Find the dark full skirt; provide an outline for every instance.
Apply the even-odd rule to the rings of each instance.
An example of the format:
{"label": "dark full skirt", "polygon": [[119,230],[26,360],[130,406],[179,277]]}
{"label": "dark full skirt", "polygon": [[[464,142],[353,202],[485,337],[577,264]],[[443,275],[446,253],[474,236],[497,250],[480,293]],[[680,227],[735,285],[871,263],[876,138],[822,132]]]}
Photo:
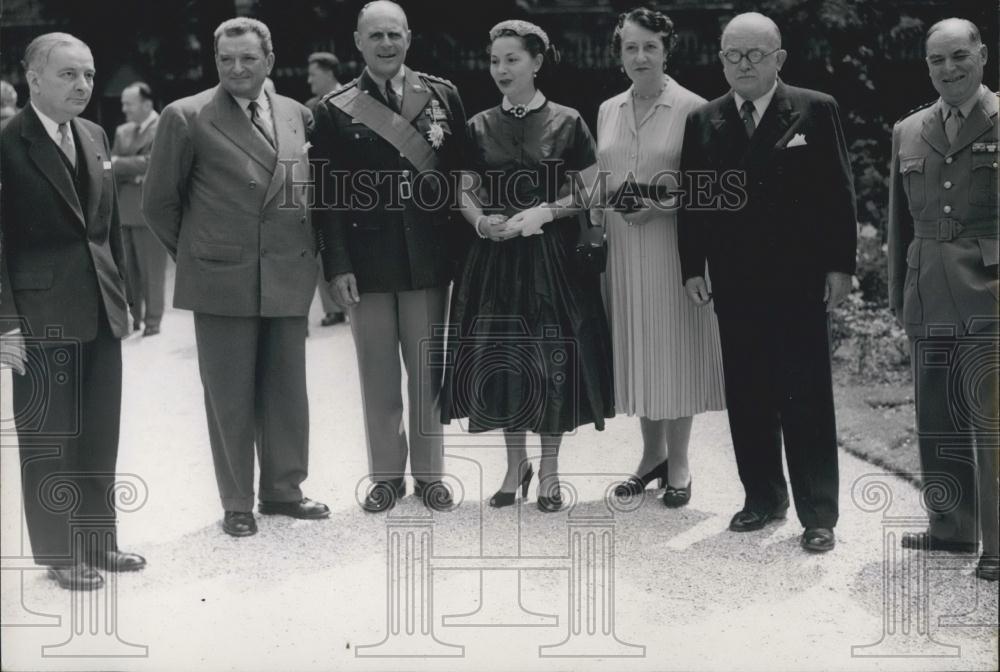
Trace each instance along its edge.
{"label": "dark full skirt", "polygon": [[474,432],[499,429],[560,434],[590,423],[603,430],[605,419],[614,415],[612,358],[610,336],[597,276],[577,272],[571,256],[577,230],[575,218],[545,224],[544,234],[498,242],[478,239],[471,247],[453,291],[447,336],[441,420],[468,418],[468,430]]}

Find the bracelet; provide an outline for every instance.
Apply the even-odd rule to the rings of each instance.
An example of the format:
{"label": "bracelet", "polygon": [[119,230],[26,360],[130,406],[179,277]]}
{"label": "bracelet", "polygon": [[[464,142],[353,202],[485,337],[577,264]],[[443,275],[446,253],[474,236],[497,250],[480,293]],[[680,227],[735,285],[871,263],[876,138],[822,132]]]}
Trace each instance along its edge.
{"label": "bracelet", "polygon": [[479,238],[484,239],[488,237],[480,231],[480,225],[483,220],[487,218],[486,215],[479,215],[476,220],[474,225],[474,229],[476,233]]}

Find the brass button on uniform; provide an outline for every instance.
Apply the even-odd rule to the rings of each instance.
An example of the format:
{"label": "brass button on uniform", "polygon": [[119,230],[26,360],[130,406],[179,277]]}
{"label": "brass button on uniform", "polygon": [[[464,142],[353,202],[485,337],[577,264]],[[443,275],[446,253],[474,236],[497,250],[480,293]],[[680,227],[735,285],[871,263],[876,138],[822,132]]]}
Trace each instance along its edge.
{"label": "brass button on uniform", "polygon": [[950,156],[945,159],[945,163],[947,164],[951,164],[953,161],[953,157],[950,157]]}
{"label": "brass button on uniform", "polygon": [[952,207],[949,205],[945,205],[943,209],[943,211],[947,214],[951,212],[952,211]]}
{"label": "brass button on uniform", "polygon": [[943,185],[945,189],[951,189],[952,187],[952,182],[950,181],[945,181]]}
{"label": "brass button on uniform", "polygon": [[251,180],[249,183],[249,188],[251,189],[255,189],[257,185],[255,181]]}

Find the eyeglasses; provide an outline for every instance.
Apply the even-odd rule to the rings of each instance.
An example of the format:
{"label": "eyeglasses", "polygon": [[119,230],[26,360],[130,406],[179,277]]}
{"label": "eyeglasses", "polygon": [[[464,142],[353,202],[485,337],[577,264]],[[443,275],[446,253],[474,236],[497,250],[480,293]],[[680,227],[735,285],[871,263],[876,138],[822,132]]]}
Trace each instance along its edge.
{"label": "eyeglasses", "polygon": [[764,53],[761,49],[755,48],[751,49],[745,52],[735,49],[728,49],[724,51],[720,51],[720,56],[732,64],[739,64],[745,56],[749,63],[755,65],[760,63],[766,57],[780,50],[781,46],[769,52]]}

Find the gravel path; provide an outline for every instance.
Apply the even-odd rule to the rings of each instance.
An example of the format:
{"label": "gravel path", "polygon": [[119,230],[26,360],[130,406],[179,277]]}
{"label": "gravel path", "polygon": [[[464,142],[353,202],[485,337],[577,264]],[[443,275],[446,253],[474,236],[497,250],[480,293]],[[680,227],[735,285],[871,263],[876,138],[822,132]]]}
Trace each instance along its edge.
{"label": "gravel path", "polygon": [[[332,507],[331,519],[315,523],[261,516],[258,536],[235,540],[222,533],[189,312],[167,311],[160,337],[125,341],[125,393],[119,468],[144,496],[121,519],[120,545],[147,555],[149,568],[95,593],[79,596],[60,590],[26,560],[26,533],[22,538],[16,443],[5,420],[2,439],[2,669],[125,670],[609,670],[997,670],[997,586],[974,579],[975,557],[901,554],[898,534],[923,526],[917,492],[911,485],[845,453],[841,453],[841,519],[836,550],[823,556],[808,555],[797,545],[801,529],[794,517],[759,532],[739,535],[725,531],[729,517],[743,504],[724,412],[697,418],[692,440],[693,499],[685,510],[665,510],[651,489],[643,501],[609,507],[607,489],[634,466],[641,446],[635,418],[616,417],[603,433],[587,429],[565,439],[561,468],[576,497],[572,509],[547,516],[534,507],[534,484],[525,505],[494,511],[484,504],[502,477],[505,458],[500,435],[452,435],[447,441],[449,477],[464,491],[457,511],[431,516],[410,496],[388,516],[367,516],[355,504],[366,472],[356,366],[349,327],[320,328],[315,306],[308,348],[311,425],[311,473],[304,492]],[[10,418],[10,373],[0,375],[3,418]],[[386,550],[398,540],[404,561],[397,580],[387,580],[397,555]]]}

